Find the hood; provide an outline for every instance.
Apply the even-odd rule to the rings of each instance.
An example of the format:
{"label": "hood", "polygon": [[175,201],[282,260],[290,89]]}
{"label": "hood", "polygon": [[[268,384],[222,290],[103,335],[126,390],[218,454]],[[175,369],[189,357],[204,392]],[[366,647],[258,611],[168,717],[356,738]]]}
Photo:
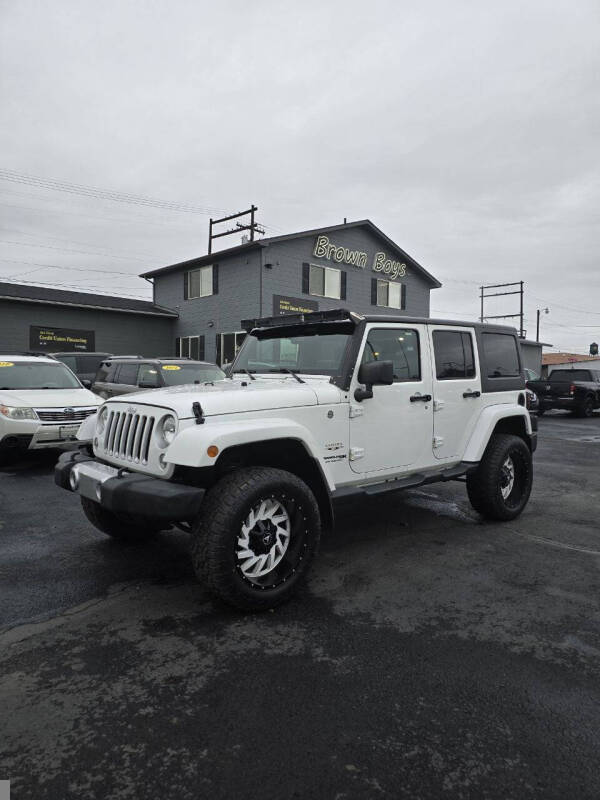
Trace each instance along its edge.
{"label": "hood", "polygon": [[44,408],[51,408],[85,406],[97,406],[102,402],[101,398],[84,388],[70,388],[66,389],[29,389],[0,390],[0,403],[8,406]]}
{"label": "hood", "polygon": [[144,404],[169,408],[175,411],[179,419],[189,418],[193,417],[192,406],[193,402],[199,402],[205,416],[235,413],[262,411],[313,405],[339,403],[343,398],[340,390],[322,378],[314,379],[302,376],[306,383],[299,383],[292,377],[262,378],[257,376],[254,381],[237,376],[233,380],[227,379],[210,384],[194,385],[184,385],[144,392],[138,392],[110,399],[110,403],[121,402],[131,405]]}

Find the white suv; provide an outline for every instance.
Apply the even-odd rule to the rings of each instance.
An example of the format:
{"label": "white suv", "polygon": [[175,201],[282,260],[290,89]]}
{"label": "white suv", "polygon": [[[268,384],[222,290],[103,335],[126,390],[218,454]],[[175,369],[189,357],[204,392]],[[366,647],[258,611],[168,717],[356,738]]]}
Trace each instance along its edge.
{"label": "white suv", "polygon": [[48,356],[1,354],[0,359],[0,461],[26,449],[57,448],[75,440],[81,421],[96,411],[101,399],[83,386],[77,377],[62,363]]}
{"label": "white suv", "polygon": [[501,326],[404,317],[364,316],[342,310],[247,321],[248,334],[231,368],[228,380],[177,386],[108,400],[96,416],[82,423],[81,438],[93,440],[94,458],[84,453],[63,454],[55,470],[56,483],[80,494],[84,513],[98,529],[115,538],[141,540],[172,523],[190,532],[195,572],[215,595],[238,608],[256,610],[272,607],[289,597],[305,574],[316,551],[322,529],[332,525],[334,504],[353,498],[361,499],[437,481],[464,480],[473,508],[490,519],[511,520],[523,511],[531,492],[537,420],[528,413],[517,331]]}

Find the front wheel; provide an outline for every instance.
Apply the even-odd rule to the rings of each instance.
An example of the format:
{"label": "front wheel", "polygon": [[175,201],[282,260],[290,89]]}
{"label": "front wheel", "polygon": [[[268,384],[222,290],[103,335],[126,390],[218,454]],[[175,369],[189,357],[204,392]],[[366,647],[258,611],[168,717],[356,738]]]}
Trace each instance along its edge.
{"label": "front wheel", "polygon": [[486,518],[498,520],[510,520],[516,518],[523,510],[528,501],[532,489],[533,467],[531,453],[526,443],[518,436],[507,434],[494,434],[477,469],[467,475],[467,492],[472,506]]}
{"label": "front wheel", "polygon": [[191,553],[196,574],[214,596],[239,609],[246,611],[260,611],[275,607],[289,599],[307,573],[318,546],[321,526],[319,509],[313,493],[305,483],[296,476],[283,470],[264,467],[253,467],[234,471],[224,477],[209,491],[192,529]]}

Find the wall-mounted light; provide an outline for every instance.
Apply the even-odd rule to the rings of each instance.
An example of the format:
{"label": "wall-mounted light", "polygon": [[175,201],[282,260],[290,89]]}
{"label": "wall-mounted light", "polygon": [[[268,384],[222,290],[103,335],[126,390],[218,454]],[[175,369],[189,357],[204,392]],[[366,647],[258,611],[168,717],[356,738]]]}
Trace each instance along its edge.
{"label": "wall-mounted light", "polygon": [[207,324],[207,326],[211,328],[214,327],[214,321],[210,320],[209,320]]}
{"label": "wall-mounted light", "polygon": [[273,268],[273,264],[271,263],[265,263],[264,265],[265,269],[271,269]]}

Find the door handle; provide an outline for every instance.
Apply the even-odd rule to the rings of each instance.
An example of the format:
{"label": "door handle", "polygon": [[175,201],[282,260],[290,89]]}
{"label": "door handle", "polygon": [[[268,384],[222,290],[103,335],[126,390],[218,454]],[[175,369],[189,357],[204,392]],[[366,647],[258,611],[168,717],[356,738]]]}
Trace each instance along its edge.
{"label": "door handle", "polygon": [[481,392],[479,391],[469,391],[463,393],[463,398],[477,398],[481,396]]}
{"label": "door handle", "polygon": [[432,400],[432,396],[428,394],[422,395],[418,394],[420,395],[414,395],[410,396],[410,402],[415,402],[420,401],[425,402],[429,402]]}

